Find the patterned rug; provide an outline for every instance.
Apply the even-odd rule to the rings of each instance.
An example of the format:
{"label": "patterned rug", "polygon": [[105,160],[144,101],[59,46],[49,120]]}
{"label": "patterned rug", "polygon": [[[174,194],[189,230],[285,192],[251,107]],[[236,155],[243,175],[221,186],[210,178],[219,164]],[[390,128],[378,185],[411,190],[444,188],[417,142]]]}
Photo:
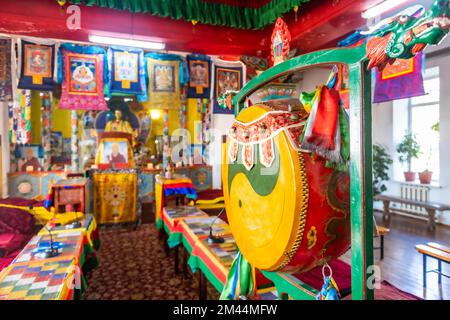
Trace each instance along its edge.
{"label": "patterned rug", "polygon": [[185,277],[174,273],[173,257],[167,257],[164,251],[163,244],[158,238],[158,232],[154,225],[142,225],[136,230],[115,227],[100,230],[101,248],[98,253],[100,260],[100,265],[86,276],[88,282],[88,286],[83,299],[90,300],[147,300],[156,299],[161,300],[184,299],[193,300],[198,299],[198,279],[196,275],[189,274]]}

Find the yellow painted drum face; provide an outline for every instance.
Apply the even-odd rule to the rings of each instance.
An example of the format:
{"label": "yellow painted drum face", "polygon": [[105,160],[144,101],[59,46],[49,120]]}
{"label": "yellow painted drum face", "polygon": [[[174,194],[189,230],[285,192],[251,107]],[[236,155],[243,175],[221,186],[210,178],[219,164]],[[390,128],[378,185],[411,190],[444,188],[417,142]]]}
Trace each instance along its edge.
{"label": "yellow painted drum face", "polygon": [[[235,239],[242,254],[255,267],[262,270],[299,271],[309,269],[321,259],[327,259],[327,248],[322,248],[322,257],[316,259],[309,254],[316,255],[321,249],[317,246],[312,247],[303,258],[300,258],[303,244],[307,245],[305,233],[309,230],[308,219],[310,198],[310,193],[320,201],[316,215],[320,216],[321,212],[333,211],[328,205],[325,195],[325,189],[321,190],[317,185],[311,193],[308,181],[307,167],[310,157],[299,153],[293,141],[303,127],[301,114],[296,120],[292,120],[289,115],[272,111],[264,106],[253,106],[242,111],[236,119],[226,144],[226,151],[222,173],[227,216]],[[325,232],[328,214],[323,214],[324,219],[321,223]],[[282,128],[291,127],[297,125],[293,133]],[[317,171],[317,164],[313,164],[313,171]],[[320,239],[322,235],[319,231],[317,235]],[[315,229],[321,229],[319,225]]]}

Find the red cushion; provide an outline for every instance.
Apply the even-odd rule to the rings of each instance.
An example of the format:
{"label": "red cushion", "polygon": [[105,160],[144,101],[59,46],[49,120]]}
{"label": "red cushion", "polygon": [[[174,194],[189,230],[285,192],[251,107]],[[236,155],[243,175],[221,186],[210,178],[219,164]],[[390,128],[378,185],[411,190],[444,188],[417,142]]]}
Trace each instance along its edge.
{"label": "red cushion", "polygon": [[25,246],[32,236],[30,235],[24,235],[16,233],[10,233],[8,234],[0,234],[0,248],[4,253],[4,257],[8,257],[9,256],[13,253],[18,250],[20,250]]}
{"label": "red cushion", "polygon": [[35,226],[35,221],[33,216],[27,211],[21,209],[4,207],[0,207],[0,233],[13,233],[30,234],[34,232]]}
{"label": "red cushion", "polygon": [[213,189],[211,190],[206,190],[197,192],[197,200],[213,200],[220,197],[223,197],[223,190],[221,189]]}

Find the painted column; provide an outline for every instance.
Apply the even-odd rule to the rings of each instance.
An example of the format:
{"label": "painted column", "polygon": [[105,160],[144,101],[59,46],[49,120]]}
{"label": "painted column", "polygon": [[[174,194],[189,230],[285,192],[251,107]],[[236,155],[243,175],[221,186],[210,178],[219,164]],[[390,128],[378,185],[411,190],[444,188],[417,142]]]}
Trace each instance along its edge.
{"label": "painted column", "polygon": [[162,161],[163,169],[165,169],[168,163],[170,150],[169,145],[169,118],[168,109],[164,109],[163,112],[163,154]]}
{"label": "painted column", "polygon": [[18,143],[23,144],[27,144],[31,143],[31,90],[24,90],[20,89],[18,93],[18,103],[20,110],[20,114],[18,126]]}
{"label": "painted column", "polygon": [[44,155],[44,170],[51,170],[51,138],[52,118],[52,114],[51,110],[52,106],[52,97],[50,93],[44,92],[42,96],[42,108],[41,121],[42,125],[41,130],[42,130],[41,137]]}
{"label": "painted column", "polygon": [[19,118],[19,112],[18,114],[19,107],[18,109],[17,104],[15,108],[14,102],[11,99],[8,103],[9,126],[9,137],[10,149],[9,147],[10,153],[10,172],[17,172],[17,166],[15,152],[17,141],[17,134]]}
{"label": "painted column", "polygon": [[71,113],[71,166],[72,172],[75,172],[79,170],[79,155],[78,122],[78,114],[77,110],[72,110]]}
{"label": "painted column", "polygon": [[187,99],[186,95],[187,91],[187,87],[185,85],[182,89],[182,95],[181,97],[182,101],[180,110],[179,115],[180,128],[182,129],[186,129],[186,121]]}

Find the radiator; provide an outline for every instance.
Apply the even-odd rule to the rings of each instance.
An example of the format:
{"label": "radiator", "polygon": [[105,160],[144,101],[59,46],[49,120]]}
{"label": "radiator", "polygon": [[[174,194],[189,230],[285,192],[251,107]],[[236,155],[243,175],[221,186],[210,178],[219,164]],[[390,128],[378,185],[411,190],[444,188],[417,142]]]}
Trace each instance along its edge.
{"label": "radiator", "polygon": [[[411,184],[401,183],[400,186],[400,190],[401,198],[404,199],[412,200],[420,202],[425,202],[429,200],[430,196],[430,192],[431,188],[428,186]],[[424,208],[416,206],[405,204],[398,204],[399,208],[403,210],[408,211],[415,214],[427,216],[427,213]]]}

